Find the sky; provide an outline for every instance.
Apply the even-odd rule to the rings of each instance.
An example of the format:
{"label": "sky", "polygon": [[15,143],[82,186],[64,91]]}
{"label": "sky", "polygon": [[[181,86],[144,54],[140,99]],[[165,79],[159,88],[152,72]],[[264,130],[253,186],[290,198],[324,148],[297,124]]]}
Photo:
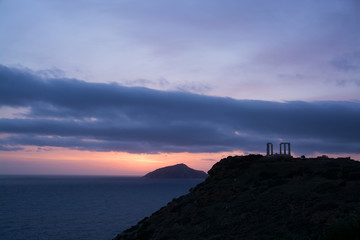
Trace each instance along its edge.
{"label": "sky", "polygon": [[313,156],[325,154],[331,156],[350,156],[360,161],[360,13],[360,2],[356,0],[273,0],[186,0],[180,1],[146,0],[0,0],[0,174],[70,174],[93,175],[141,175],[156,168],[184,162],[192,168],[208,171],[214,163],[227,156],[254,153],[265,154],[267,142],[273,142],[276,153],[280,142],[290,142],[293,156]]}

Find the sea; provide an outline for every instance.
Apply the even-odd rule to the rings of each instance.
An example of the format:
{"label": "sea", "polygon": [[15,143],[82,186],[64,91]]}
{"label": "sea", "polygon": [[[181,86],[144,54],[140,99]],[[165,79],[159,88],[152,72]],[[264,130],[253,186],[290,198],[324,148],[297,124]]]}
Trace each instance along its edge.
{"label": "sea", "polygon": [[0,176],[0,240],[109,240],[113,239],[119,233],[134,225],[145,217],[149,216],[175,198],[188,193],[189,189],[200,183],[204,179],[147,179],[139,177],[80,176]]}

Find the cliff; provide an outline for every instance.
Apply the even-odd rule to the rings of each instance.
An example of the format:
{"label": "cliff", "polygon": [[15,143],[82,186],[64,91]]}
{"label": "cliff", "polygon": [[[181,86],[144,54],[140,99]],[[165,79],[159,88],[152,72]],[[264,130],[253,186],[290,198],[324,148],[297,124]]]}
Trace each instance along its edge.
{"label": "cliff", "polygon": [[226,158],[215,164],[209,172],[209,177],[194,188],[188,194],[173,200],[167,205],[116,237],[115,240],[129,239],[252,239],[360,239],[360,163],[347,158],[332,159],[325,156],[316,158],[295,158],[278,155],[270,157],[264,157],[260,155],[249,155]]}
{"label": "cliff", "polygon": [[154,171],[150,172],[143,177],[147,178],[207,178],[208,175],[205,172],[197,170],[190,168],[184,164],[176,164],[178,165],[169,166],[162,168],[160,168]]}

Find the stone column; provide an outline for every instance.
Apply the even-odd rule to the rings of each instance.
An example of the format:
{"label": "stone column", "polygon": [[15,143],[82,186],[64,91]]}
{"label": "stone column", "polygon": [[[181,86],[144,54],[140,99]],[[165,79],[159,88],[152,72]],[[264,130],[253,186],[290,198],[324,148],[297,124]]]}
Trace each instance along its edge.
{"label": "stone column", "polygon": [[288,145],[288,155],[291,155],[290,144],[289,142]]}
{"label": "stone column", "polygon": [[273,155],[273,144],[269,142],[267,144],[267,156],[272,155]]}

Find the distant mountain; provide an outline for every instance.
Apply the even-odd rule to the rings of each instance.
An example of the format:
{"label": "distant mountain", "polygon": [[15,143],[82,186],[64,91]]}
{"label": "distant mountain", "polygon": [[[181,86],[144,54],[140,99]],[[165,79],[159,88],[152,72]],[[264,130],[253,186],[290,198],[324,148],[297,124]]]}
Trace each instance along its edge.
{"label": "distant mountain", "polygon": [[169,166],[157,169],[157,170],[150,172],[143,177],[147,178],[205,178],[208,176],[205,172],[193,169],[184,164],[176,164],[178,165]]}
{"label": "distant mountain", "polygon": [[[360,239],[360,162],[345,158],[329,158],[325,156],[314,158],[294,158],[283,155],[266,156],[256,155],[228,157],[215,164],[209,172],[209,177],[202,183],[191,189],[188,194],[175,199],[149,217],[145,218],[136,225],[117,236],[114,240],[128,240],[183,239],[192,240],[223,239],[227,240],[244,239],[250,240],[265,239],[300,239],[335,240]],[[175,169],[184,168],[176,165]]]}

